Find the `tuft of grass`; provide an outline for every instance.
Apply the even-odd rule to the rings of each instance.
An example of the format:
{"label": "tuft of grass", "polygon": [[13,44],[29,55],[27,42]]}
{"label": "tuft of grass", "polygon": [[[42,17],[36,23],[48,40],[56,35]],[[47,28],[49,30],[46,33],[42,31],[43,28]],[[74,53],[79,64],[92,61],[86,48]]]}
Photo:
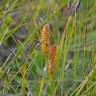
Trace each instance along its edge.
{"label": "tuft of grass", "polygon": [[[0,3],[0,96],[11,96],[9,95],[16,96],[57,96],[95,96],[96,92],[96,80],[95,82],[96,76],[95,77],[96,70],[96,34],[95,29],[96,21],[95,23],[96,17],[96,0],[80,0],[80,6],[79,5],[79,0],[1,0]],[[56,45],[56,48],[53,46]],[[50,80],[51,74],[52,76]]]}

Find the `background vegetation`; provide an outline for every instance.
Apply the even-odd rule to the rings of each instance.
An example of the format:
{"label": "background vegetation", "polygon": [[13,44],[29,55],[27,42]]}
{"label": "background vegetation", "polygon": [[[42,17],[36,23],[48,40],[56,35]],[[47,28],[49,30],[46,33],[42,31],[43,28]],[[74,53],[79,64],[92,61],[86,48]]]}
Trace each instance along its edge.
{"label": "background vegetation", "polygon": [[[96,68],[96,31],[96,0],[80,0],[80,6],[79,5],[79,0],[0,0],[0,92],[1,96],[96,96]],[[41,42],[42,36],[42,30],[47,23],[49,27],[48,31],[50,36],[51,44],[56,46],[56,61],[54,74],[51,78],[47,68],[49,60],[43,50],[41,46],[43,42]]]}

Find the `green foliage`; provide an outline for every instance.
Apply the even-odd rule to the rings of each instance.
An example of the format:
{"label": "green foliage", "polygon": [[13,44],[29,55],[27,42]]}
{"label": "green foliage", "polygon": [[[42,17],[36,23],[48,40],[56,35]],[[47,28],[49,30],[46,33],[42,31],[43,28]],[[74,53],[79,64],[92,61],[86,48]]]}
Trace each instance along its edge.
{"label": "green foliage", "polygon": [[[96,21],[96,12],[95,14],[96,8],[96,0],[80,0],[80,6],[76,14],[70,15],[71,14],[68,8],[67,9],[70,0],[0,0],[0,92],[2,96],[10,96],[11,93],[12,95],[13,96],[26,96],[30,93],[30,96],[95,96],[96,92],[96,77],[95,75],[96,71],[94,62],[96,61],[95,54],[96,56]],[[57,46],[57,66],[56,71],[54,76],[55,77],[50,80],[48,72],[48,64],[49,62],[44,53],[40,45],[41,45],[41,35],[43,26],[47,23],[50,26],[49,31],[50,37],[50,41]]]}

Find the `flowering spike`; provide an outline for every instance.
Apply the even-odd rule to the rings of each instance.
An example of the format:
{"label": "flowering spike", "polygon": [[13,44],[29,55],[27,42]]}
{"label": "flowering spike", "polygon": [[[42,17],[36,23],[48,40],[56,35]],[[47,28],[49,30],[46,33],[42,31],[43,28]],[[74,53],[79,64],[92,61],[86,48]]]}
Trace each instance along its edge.
{"label": "flowering spike", "polygon": [[49,56],[50,56],[49,60],[48,69],[49,77],[53,77],[55,72],[56,66],[56,57],[57,53],[56,50],[56,46],[51,46],[50,48],[50,52]]}
{"label": "flowering spike", "polygon": [[45,25],[44,26],[42,31],[41,42],[41,47],[44,52],[46,55],[47,57],[49,53],[49,25],[47,24]]}

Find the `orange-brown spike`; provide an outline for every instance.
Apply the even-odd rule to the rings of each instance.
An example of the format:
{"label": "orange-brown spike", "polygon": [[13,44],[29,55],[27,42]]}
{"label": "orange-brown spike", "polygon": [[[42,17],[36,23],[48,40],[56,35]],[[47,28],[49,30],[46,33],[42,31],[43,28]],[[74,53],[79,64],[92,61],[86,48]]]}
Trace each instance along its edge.
{"label": "orange-brown spike", "polygon": [[48,69],[49,77],[55,76],[54,75],[56,67],[56,61],[57,55],[56,48],[57,50],[56,46],[51,46],[50,49],[50,55],[48,56],[50,56],[49,60]]}
{"label": "orange-brown spike", "polygon": [[49,52],[49,25],[47,24],[45,25],[44,26],[42,31],[41,42],[41,47],[45,54],[48,56]]}

